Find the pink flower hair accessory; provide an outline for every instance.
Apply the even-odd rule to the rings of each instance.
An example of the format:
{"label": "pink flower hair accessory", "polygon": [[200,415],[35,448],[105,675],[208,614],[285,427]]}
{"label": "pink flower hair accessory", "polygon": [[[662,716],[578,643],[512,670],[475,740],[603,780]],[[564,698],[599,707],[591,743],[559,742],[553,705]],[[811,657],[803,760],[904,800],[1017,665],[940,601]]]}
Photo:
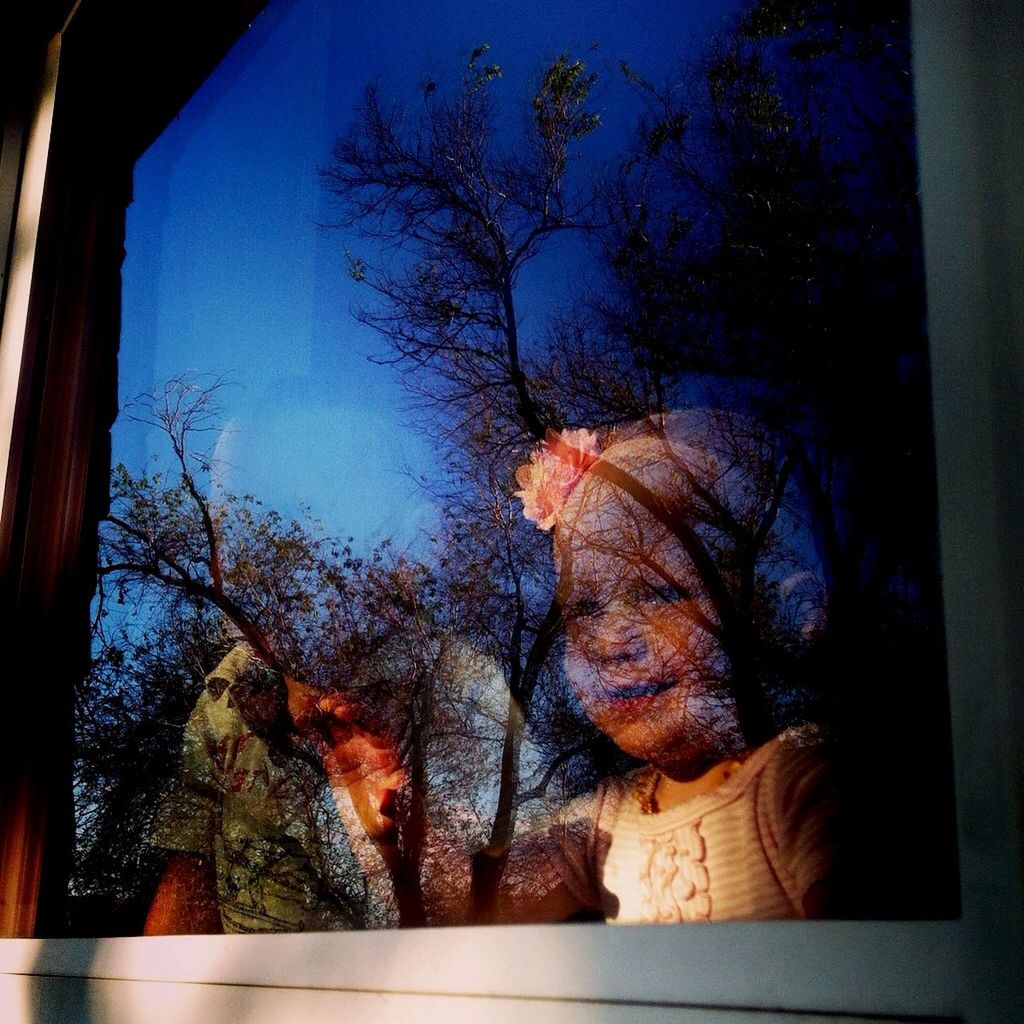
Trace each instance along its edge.
{"label": "pink flower hair accessory", "polygon": [[595,433],[586,429],[558,431],[549,429],[545,438],[530,455],[530,461],[517,469],[515,476],[521,489],[514,494],[522,500],[524,515],[542,530],[548,531],[555,525],[569,496],[584,474],[600,458],[600,447]]}

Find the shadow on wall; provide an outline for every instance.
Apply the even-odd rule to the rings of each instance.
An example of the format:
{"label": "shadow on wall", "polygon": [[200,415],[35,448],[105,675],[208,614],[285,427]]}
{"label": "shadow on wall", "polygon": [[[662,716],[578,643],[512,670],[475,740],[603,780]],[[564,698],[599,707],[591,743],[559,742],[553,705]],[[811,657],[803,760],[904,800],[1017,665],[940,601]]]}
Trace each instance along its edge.
{"label": "shadow on wall", "polygon": [[33,970],[47,973],[11,976],[5,979],[19,984],[21,991],[12,1016],[6,1018],[12,1024],[89,1024],[95,1020],[90,1005],[90,978],[77,976],[61,976],[51,973],[58,962],[65,961],[81,975],[87,974],[95,958],[97,940],[74,940],[73,945],[64,940],[40,940]]}

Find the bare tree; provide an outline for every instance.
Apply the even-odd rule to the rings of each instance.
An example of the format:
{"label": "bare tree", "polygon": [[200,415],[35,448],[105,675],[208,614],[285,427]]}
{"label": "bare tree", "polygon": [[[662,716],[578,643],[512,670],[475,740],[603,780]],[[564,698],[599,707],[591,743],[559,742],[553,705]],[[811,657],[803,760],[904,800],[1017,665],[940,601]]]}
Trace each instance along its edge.
{"label": "bare tree", "polygon": [[133,474],[121,464],[113,470],[111,508],[101,528],[100,579],[114,578],[121,593],[131,588],[175,592],[219,609],[268,667],[294,676],[307,675],[316,668],[306,662],[315,645],[308,642],[318,623],[318,597],[324,586],[328,558],[333,546],[312,521],[285,523],[277,513],[263,508],[255,498],[221,493],[214,482],[214,442],[220,431],[218,395],[225,383],[181,375],[128,405],[123,416],[156,427],[170,444],[171,468]]}
{"label": "bare tree", "polygon": [[[517,302],[522,271],[558,235],[589,230],[594,207],[595,188],[574,183],[572,161],[577,145],[599,126],[598,116],[584,109],[596,76],[564,53],[544,71],[521,138],[503,138],[492,93],[502,68],[480,63],[488,47],[474,50],[459,88],[450,99],[438,88],[427,90],[418,114],[387,103],[375,85],[367,89],[358,119],[336,143],[333,162],[321,172],[324,186],[343,201],[347,224],[356,226],[368,237],[393,247],[395,257],[387,266],[372,268],[360,258],[350,260],[350,274],[371,287],[380,301],[359,315],[388,339],[410,390],[423,400],[449,444],[450,467],[458,484],[446,497],[448,513],[466,527],[463,535],[490,579],[483,589],[501,594],[489,631],[502,630],[501,642],[492,646],[506,670],[509,689],[497,807],[489,837],[492,847],[506,850],[514,830],[522,729],[540,673],[555,638],[559,613],[552,594],[525,585],[523,555],[510,508],[511,472],[500,473],[497,463],[514,458],[526,439],[539,440],[563,419],[545,399],[545,384],[533,375]],[[463,500],[467,489],[486,496],[483,502]],[[491,891],[497,878],[474,883]]]}
{"label": "bare tree", "polygon": [[584,108],[595,79],[582,62],[562,54],[543,74],[522,138],[503,138],[491,90],[503,73],[499,65],[479,66],[487,46],[475,50],[461,85],[450,99],[438,88],[425,93],[418,113],[388,103],[374,84],[366,90],[358,119],[335,144],[334,159],[320,174],[325,188],[342,201],[346,224],[357,226],[364,235],[393,247],[399,256],[386,267],[372,267],[359,257],[350,259],[350,274],[369,285],[382,301],[363,310],[360,317],[390,340],[397,363],[414,372],[405,377],[411,389],[427,400],[452,439],[493,446],[543,438],[548,427],[559,424],[559,413],[545,403],[542,383],[531,377],[528,347],[521,336],[518,291],[522,272],[557,235],[589,229],[594,207],[594,189],[574,183],[571,162],[579,143],[599,126],[598,116]]}

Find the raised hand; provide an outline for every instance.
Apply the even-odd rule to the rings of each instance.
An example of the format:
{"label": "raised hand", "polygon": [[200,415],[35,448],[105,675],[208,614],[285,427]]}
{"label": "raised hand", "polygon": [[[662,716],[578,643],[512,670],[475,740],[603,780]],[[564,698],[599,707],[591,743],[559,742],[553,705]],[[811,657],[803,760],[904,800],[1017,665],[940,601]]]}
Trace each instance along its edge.
{"label": "raised hand", "polygon": [[397,840],[397,824],[395,816],[396,795],[407,779],[398,746],[392,737],[370,728],[360,718],[356,707],[339,693],[320,691],[291,679],[286,679],[289,693],[289,707],[296,730],[318,751],[332,786],[343,785],[348,789],[355,809],[369,837],[379,844],[390,845]]}

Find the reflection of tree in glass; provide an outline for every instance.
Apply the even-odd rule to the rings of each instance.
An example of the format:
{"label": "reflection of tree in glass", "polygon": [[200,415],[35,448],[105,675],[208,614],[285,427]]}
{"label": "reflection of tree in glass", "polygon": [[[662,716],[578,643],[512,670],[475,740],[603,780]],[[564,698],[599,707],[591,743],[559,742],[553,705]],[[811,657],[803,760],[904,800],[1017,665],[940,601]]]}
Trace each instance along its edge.
{"label": "reflection of tree in glass", "polygon": [[593,210],[593,189],[574,187],[570,166],[581,141],[598,128],[599,116],[584,109],[596,76],[587,72],[583,62],[562,54],[544,73],[522,138],[502,144],[492,89],[502,70],[495,64],[482,76],[477,67],[483,47],[474,52],[460,87],[449,100],[440,88],[426,95],[418,117],[390,104],[375,85],[367,88],[358,119],[336,143],[333,162],[320,173],[326,189],[345,200],[349,222],[382,242],[397,244],[410,258],[404,264],[373,268],[361,260],[350,265],[351,273],[384,300],[359,315],[391,340],[398,358],[410,371],[406,380],[449,431],[457,427],[477,444],[508,440],[500,431],[511,424],[540,440],[553,417],[541,399],[521,345],[517,286],[524,270],[557,236],[587,230]]}
{"label": "reflection of tree in glass", "polygon": [[[101,598],[108,601],[111,590],[155,622],[217,610],[234,636],[245,639],[262,663],[278,674],[278,695],[270,714],[263,715],[258,701],[235,698],[247,725],[279,751],[302,754],[319,764],[317,745],[294,733],[292,716],[284,714],[286,680],[290,694],[340,692],[358,709],[356,718],[372,731],[395,738],[409,779],[400,796],[397,845],[389,844],[387,864],[403,923],[421,923],[433,910],[425,904],[421,877],[428,814],[442,822],[461,809],[459,829],[468,843],[493,771],[488,757],[464,755],[466,742],[498,742],[500,734],[472,708],[473,689],[493,679],[494,669],[458,639],[459,605],[440,601],[434,573],[428,567],[390,553],[386,545],[365,559],[325,535],[315,521],[286,523],[254,499],[217,493],[212,478],[216,470],[203,438],[217,427],[216,388],[180,378],[136,406],[136,413],[160,427],[171,445],[172,470],[133,475],[123,466],[115,470],[111,509],[101,537]],[[223,631],[192,670],[190,690],[224,652]],[[105,685],[116,691],[115,679],[124,662],[123,649],[112,643]],[[436,830],[435,842],[459,835],[446,827]],[[101,601],[99,623],[109,609]]]}
{"label": "reflection of tree in glass", "polygon": [[[421,884],[458,846],[485,841],[495,857],[479,859],[473,886],[478,908],[492,902],[520,813],[542,797],[557,803],[623,763],[585,718],[559,658],[563,618],[546,538],[522,522],[511,496],[527,446],[571,422],[608,433],[678,409],[717,409],[692,426],[709,461],[676,464],[678,505],[639,505],[683,544],[688,589],[699,595],[689,613],[719,653],[701,661],[702,685],[736,713],[746,742],[757,743],[789,723],[813,716],[829,721],[846,761],[852,872],[865,879],[855,915],[943,913],[952,860],[947,789],[936,783],[907,806],[877,807],[889,763],[862,750],[900,751],[932,779],[947,777],[924,317],[905,6],[759,0],[684,71],[623,68],[625,83],[646,107],[635,136],[603,140],[592,96],[594,75],[569,55],[544,67],[521,116],[508,118],[496,87],[502,71],[476,51],[455,89],[433,80],[410,113],[374,86],[322,176],[349,221],[381,245],[374,258],[351,257],[350,272],[371,294],[361,316],[385,336],[449,472],[435,487],[448,522],[429,566],[383,552],[364,560],[324,536],[314,522],[286,523],[248,497],[210,496],[208,455],[188,450],[181,431],[208,428],[211,396],[180,380],[149,411],[170,439],[177,464],[170,477],[116,471],[104,574],[133,601],[207,603],[223,612],[269,665],[315,686],[354,688],[401,741],[412,783],[400,793],[403,861],[397,875],[411,922],[458,898]],[[546,322],[530,277],[550,266],[556,239],[558,262],[578,270],[561,309]],[[463,657],[497,667],[507,688],[498,708],[493,685],[458,682]],[[879,828],[895,838],[884,878],[860,871]],[[593,143],[617,152],[617,174],[601,176]],[[650,531],[637,522],[638,555]]]}
{"label": "reflection of tree in glass", "polygon": [[215,662],[227,641],[219,615],[184,601],[168,603],[165,614],[153,613],[143,627],[115,625],[107,618],[94,646],[92,669],[76,690],[76,746],[75,779],[76,846],[71,885],[70,927],[73,935],[130,934],[138,932],[165,858],[148,843],[155,812],[178,777],[182,726],[200,693],[204,671]]}
{"label": "reflection of tree in glass", "polygon": [[[486,569],[494,599],[490,637],[511,681],[510,737],[544,698],[537,681],[559,675],[545,669],[557,619],[542,546],[506,519],[512,472],[528,440],[567,423],[608,428],[694,405],[725,410],[746,431],[766,495],[788,493],[822,570],[813,640],[795,649],[763,642],[762,601],[749,568],[759,544],[757,521],[714,539],[691,523],[701,579],[720,616],[729,682],[756,737],[812,706],[834,724],[847,764],[852,850],[865,841],[885,768],[863,763],[863,747],[911,750],[933,777],[948,779],[919,216],[916,199],[906,6],[759,0],[678,76],[623,66],[624,78],[646,107],[635,138],[622,141],[618,173],[603,182],[581,143],[599,127],[588,111],[593,78],[578,60],[563,56],[543,72],[526,117],[503,120],[493,77],[468,74],[454,91],[438,86],[407,111],[373,87],[322,177],[327,188],[345,202],[348,220],[394,257],[382,266],[360,256],[352,273],[376,296],[361,315],[390,341],[411,392],[424,399],[424,431],[443,440],[452,476],[444,492],[464,564]],[[933,913],[952,876],[948,787],[934,786],[915,806],[909,828],[904,809],[887,815],[885,828],[906,837],[893,884],[868,881],[858,913]],[[559,237],[558,260],[576,260],[580,284],[551,322],[525,335],[522,312],[532,298],[523,268]],[[504,807],[514,808],[518,778],[514,738],[503,771]],[[498,814],[492,836],[499,848],[510,839],[513,814]],[[923,858],[922,850],[927,834],[944,853]],[[920,860],[936,865],[934,875],[922,881]]]}
{"label": "reflection of tree in glass", "polygon": [[156,427],[171,445],[171,466],[134,474],[121,464],[115,468],[112,481],[111,506],[101,538],[103,553],[100,577],[114,576],[121,591],[136,585],[151,592],[164,590],[218,607],[268,667],[286,672],[302,667],[312,674],[323,669],[321,663],[307,664],[323,631],[331,560],[340,557],[337,545],[323,537],[314,521],[287,523],[251,495],[218,494],[214,481],[213,446],[220,429],[218,395],[223,383],[180,376],[130,404],[121,415]]}

